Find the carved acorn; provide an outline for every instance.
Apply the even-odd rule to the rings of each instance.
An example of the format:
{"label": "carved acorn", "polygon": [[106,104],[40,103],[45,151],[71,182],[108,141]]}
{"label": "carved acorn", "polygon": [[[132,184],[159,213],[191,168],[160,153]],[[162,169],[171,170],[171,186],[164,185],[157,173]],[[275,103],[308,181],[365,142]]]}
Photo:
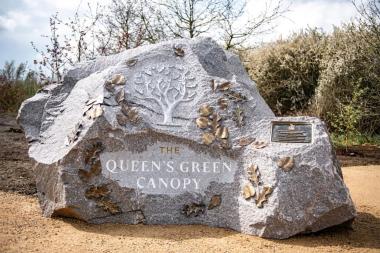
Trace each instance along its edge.
{"label": "carved acorn", "polygon": [[125,99],[125,92],[124,88],[122,89],[116,94],[115,99],[118,104],[122,103]]}

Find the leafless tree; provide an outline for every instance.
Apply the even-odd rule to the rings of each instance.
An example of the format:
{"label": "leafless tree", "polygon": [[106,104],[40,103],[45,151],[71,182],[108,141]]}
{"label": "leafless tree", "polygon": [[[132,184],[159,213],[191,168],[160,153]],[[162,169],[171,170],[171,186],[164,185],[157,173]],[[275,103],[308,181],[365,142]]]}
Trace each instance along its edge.
{"label": "leafless tree", "polygon": [[69,28],[70,34],[64,36],[65,38],[65,42],[70,45],[70,49],[72,57],[68,59],[73,66],[77,62],[81,62],[81,61],[95,58],[97,55],[97,45],[95,37],[96,30],[96,26],[99,20],[102,16],[102,13],[100,11],[101,6],[97,3],[94,8],[88,3],[88,11],[81,13],[79,11],[79,5],[73,17],[68,19],[68,22],[65,22],[64,25]]}
{"label": "leafless tree", "polygon": [[[50,35],[42,35],[42,37],[48,38],[49,43],[45,45],[45,49],[38,49],[34,42],[30,42],[35,51],[40,55],[41,59],[37,60],[33,60],[35,64],[39,65],[39,69],[40,79],[45,80],[49,79],[52,81],[61,82],[64,69],[71,60],[69,58],[71,49],[69,44],[61,39],[58,28],[62,23],[58,16],[58,12],[57,14],[51,16],[49,20],[50,30]],[[52,73],[50,78],[45,75],[45,68]]]}
{"label": "leafless tree", "polygon": [[160,3],[160,9],[159,17],[165,25],[169,36],[184,38],[184,37],[193,38],[201,35],[209,31],[214,25],[219,16],[220,8],[219,0],[166,0]]}
{"label": "leafless tree", "polygon": [[[380,54],[380,0],[369,0],[364,2],[363,0],[352,0],[352,2],[358,12],[360,16],[358,19],[358,21],[360,24],[359,28],[362,30],[361,33],[362,35],[367,37],[366,41],[372,45],[375,50]],[[374,40],[372,36],[368,36],[368,31],[370,34],[376,36]]]}
{"label": "leafless tree", "polygon": [[219,26],[222,36],[221,40],[223,41],[224,46],[227,50],[229,49],[241,47],[246,42],[253,37],[271,31],[274,27],[274,21],[283,15],[288,10],[282,0],[274,1],[270,0],[266,2],[264,10],[255,17],[248,17],[247,8],[247,1],[241,0],[221,0],[220,4],[222,5],[221,17],[219,21]]}
{"label": "leafless tree", "polygon": [[148,0],[112,0],[103,16],[101,24],[103,27],[98,32],[97,37],[99,44],[99,51],[101,55],[105,55],[119,52],[123,50],[137,47],[144,44],[157,42],[161,38],[160,33],[160,29],[157,29],[155,20],[154,9]]}
{"label": "leafless tree", "polygon": [[173,110],[181,103],[193,100],[196,93],[191,91],[197,85],[190,81],[195,78],[190,74],[190,71],[178,66],[158,66],[156,67],[152,67],[138,74],[135,79],[135,91],[139,94],[141,99],[147,99],[156,102],[161,108],[164,116],[163,123],[165,125],[173,125]]}

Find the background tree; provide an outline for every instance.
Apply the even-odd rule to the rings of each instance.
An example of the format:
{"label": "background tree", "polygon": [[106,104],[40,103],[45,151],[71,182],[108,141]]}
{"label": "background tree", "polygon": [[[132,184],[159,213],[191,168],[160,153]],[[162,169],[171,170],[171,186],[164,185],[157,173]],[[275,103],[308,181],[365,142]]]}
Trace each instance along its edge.
{"label": "background tree", "polygon": [[26,71],[26,63],[20,63],[16,68],[14,60],[9,62],[7,60],[4,65],[3,69],[0,70],[0,75],[1,75],[3,80],[5,80],[9,82],[15,82],[23,78],[24,75]]}
{"label": "background tree", "polygon": [[[59,25],[63,23],[59,18],[57,13],[50,17],[49,21],[50,31],[50,35],[41,35],[48,39],[48,44],[45,45],[45,49],[38,49],[34,42],[30,42],[33,48],[40,56],[42,58],[33,62],[38,65],[40,78],[42,80],[49,80],[55,82],[61,82],[64,70],[68,64],[72,62],[70,58],[71,48],[70,44],[62,39],[60,39],[64,36],[60,36],[59,29]],[[46,76],[46,70],[52,73],[50,77]]]}
{"label": "background tree", "polygon": [[154,43],[161,39],[160,29],[157,28],[158,24],[154,19],[154,9],[150,2],[145,0],[112,0],[103,14],[100,24],[102,27],[98,30],[97,38],[99,41],[99,51],[101,55],[106,55],[119,52],[123,50],[137,47],[149,43]]}
{"label": "background tree", "polygon": [[221,13],[218,23],[222,35],[221,40],[227,50],[235,48],[241,48],[248,41],[258,35],[266,33],[274,29],[274,21],[282,16],[287,10],[287,6],[284,5],[282,1],[267,1],[265,5],[265,9],[260,12],[257,16],[252,16],[247,13],[247,1],[239,0],[223,0],[219,3],[221,6]]}
{"label": "background tree", "polygon": [[79,5],[73,17],[68,19],[69,20],[63,24],[69,29],[69,34],[64,34],[65,42],[68,45],[70,45],[69,49],[72,56],[67,58],[70,62],[71,66],[80,61],[94,59],[97,55],[97,45],[95,37],[96,31],[96,26],[101,18],[102,14],[99,9],[102,7],[97,3],[94,8],[88,3],[88,11],[81,13],[79,11]]}
{"label": "background tree", "polygon": [[221,11],[220,0],[166,0],[159,4],[160,10],[158,16],[162,21],[165,26],[168,35],[172,37],[186,38],[193,38],[206,33],[215,25]]}

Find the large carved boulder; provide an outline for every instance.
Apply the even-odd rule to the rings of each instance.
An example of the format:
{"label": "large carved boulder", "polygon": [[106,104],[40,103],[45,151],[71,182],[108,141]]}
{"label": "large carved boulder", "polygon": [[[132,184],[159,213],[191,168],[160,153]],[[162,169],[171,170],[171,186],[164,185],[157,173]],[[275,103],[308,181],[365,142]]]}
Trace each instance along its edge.
{"label": "large carved boulder", "polygon": [[45,216],[63,216],[74,217],[91,223],[198,224],[229,228],[246,233],[271,238],[286,238],[299,233],[312,232],[352,220],[357,214],[345,184],[324,124],[319,119],[306,117],[276,118],[247,75],[237,56],[226,52],[210,39],[190,40],[176,40],[125,51],[119,54],[84,63],[69,71],[62,84],[56,84],[46,87],[32,98],[25,101],[20,109],[18,119],[30,144],[29,154],[37,163],[35,169],[39,199]]}

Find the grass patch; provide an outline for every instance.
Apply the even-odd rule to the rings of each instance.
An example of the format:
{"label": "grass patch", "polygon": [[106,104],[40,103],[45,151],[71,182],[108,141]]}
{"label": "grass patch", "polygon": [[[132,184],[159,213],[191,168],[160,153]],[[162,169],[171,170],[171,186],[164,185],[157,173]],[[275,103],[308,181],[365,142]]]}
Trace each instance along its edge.
{"label": "grass patch", "polygon": [[0,84],[0,112],[16,113],[18,110],[21,104],[24,100],[33,96],[41,87],[38,83],[32,80],[20,81],[22,80],[10,83]]}
{"label": "grass patch", "polygon": [[374,145],[380,147],[380,135],[374,135],[360,134],[360,133],[347,136],[345,135],[332,133],[331,136],[333,143],[336,148],[344,148],[352,146],[369,145]]}

